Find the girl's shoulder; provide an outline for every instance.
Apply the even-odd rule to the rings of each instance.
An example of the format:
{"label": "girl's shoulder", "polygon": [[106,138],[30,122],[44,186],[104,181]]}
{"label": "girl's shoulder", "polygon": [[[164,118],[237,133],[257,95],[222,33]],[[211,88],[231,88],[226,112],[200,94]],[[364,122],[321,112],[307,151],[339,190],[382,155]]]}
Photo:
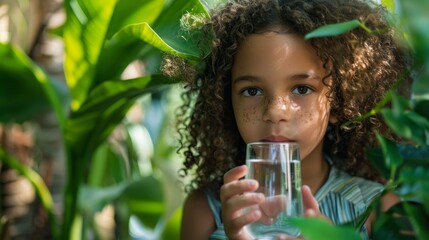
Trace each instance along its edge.
{"label": "girl's shoulder", "polygon": [[[373,199],[380,195],[385,187],[382,184],[359,177],[353,176],[332,166],[327,180],[315,195],[316,200],[318,201],[321,212],[332,220],[336,224],[342,224],[356,221],[360,215],[364,213],[371,203]],[[367,230],[363,229],[364,233]]]}
{"label": "girl's shoulder", "polygon": [[215,227],[215,220],[211,208],[211,207],[203,190],[196,190],[189,193],[184,203],[183,210],[181,229],[181,239],[206,239],[214,231]]}
{"label": "girl's shoulder", "polygon": [[326,197],[327,195],[334,194],[346,200],[356,204],[360,203],[365,205],[370,204],[371,201],[383,191],[384,185],[377,182],[366,179],[361,177],[353,176],[339,169],[332,165],[328,178],[322,187],[318,191],[315,196],[318,201]]}

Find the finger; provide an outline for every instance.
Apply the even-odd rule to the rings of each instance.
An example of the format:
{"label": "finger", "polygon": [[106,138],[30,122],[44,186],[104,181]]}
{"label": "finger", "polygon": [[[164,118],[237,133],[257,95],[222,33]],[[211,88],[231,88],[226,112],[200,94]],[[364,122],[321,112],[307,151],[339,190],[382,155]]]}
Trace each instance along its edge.
{"label": "finger", "polygon": [[249,237],[243,237],[247,235],[247,234],[244,228],[245,226],[254,222],[258,220],[261,216],[261,212],[258,210],[254,210],[240,216],[230,221],[226,222],[224,222],[224,225],[225,231],[229,237],[229,238],[238,239],[246,239]]}
{"label": "finger", "polygon": [[311,215],[309,216],[314,216],[320,214],[319,206],[311,191],[311,190],[307,185],[303,185],[302,188],[302,193],[304,208],[304,215],[306,216]]}
{"label": "finger", "polygon": [[236,181],[225,184],[221,186],[220,193],[220,201],[223,202],[227,201],[228,199],[237,195],[240,195],[246,192],[251,192],[255,191],[258,187],[258,183],[256,180],[252,180],[248,179],[250,180],[244,180]]}
{"label": "finger", "polygon": [[285,195],[275,195],[277,196],[268,197],[263,200],[265,201],[260,204],[260,208],[262,212],[262,215],[268,218],[277,218],[277,217],[282,211],[286,210],[287,203],[287,199]]}
{"label": "finger", "polygon": [[251,193],[247,194],[243,194],[232,197],[228,200],[222,202],[222,214],[224,219],[232,219],[237,217],[242,214],[242,210],[247,207],[249,211],[253,207],[251,206],[256,206],[256,209],[259,209],[258,204],[262,202],[264,199],[264,195],[259,193]]}
{"label": "finger", "polygon": [[247,166],[243,165],[230,169],[228,172],[225,173],[223,178],[224,182],[224,184],[227,183],[237,180],[238,180],[246,175],[247,171]]}

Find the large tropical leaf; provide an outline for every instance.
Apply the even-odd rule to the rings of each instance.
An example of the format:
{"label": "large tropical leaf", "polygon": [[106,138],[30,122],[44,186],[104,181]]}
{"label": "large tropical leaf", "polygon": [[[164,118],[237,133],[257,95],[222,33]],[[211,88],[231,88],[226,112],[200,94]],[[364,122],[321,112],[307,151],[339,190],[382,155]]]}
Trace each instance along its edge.
{"label": "large tropical leaf", "polygon": [[165,0],[151,0],[145,1],[125,0],[118,2],[110,23],[110,27],[106,37],[107,41],[102,50],[96,68],[95,78],[94,80],[96,85],[107,79],[119,78],[124,69],[128,66],[130,62],[137,58],[145,47],[145,43],[138,41],[133,37],[126,36],[123,38],[111,40],[112,36],[125,27],[129,25],[139,24],[144,22],[148,24],[152,24],[160,14],[164,7]]}
{"label": "large tropical leaf", "polygon": [[64,136],[69,150],[68,173],[69,179],[66,188],[66,201],[71,201],[65,203],[68,207],[65,214],[64,235],[69,233],[76,211],[77,204],[74,200],[79,193],[79,186],[82,182],[83,178],[83,170],[89,163],[94,152],[101,143],[108,137],[111,132],[124,117],[128,110],[137,98],[144,94],[159,90],[162,85],[170,84],[174,81],[161,75],[151,75],[132,80],[121,81],[115,80],[105,82],[94,89],[79,109],[71,115],[65,125]]}
{"label": "large tropical leaf", "polygon": [[102,141],[105,140],[112,130],[123,118],[126,112],[136,99],[146,93],[150,93],[155,91],[159,91],[160,87],[168,84],[175,83],[175,81],[162,75],[151,75],[131,80],[119,81],[114,80],[105,82],[93,90],[85,102],[79,110],[73,113],[67,122],[65,132],[65,137],[71,149],[81,156],[93,152]]}
{"label": "large tropical leaf", "polygon": [[63,36],[65,47],[65,74],[67,83],[71,90],[72,96],[72,108],[77,109],[85,99],[89,91],[93,85],[94,73],[94,67],[98,61],[101,50],[104,43],[106,35],[109,29],[109,23],[114,11],[117,0],[94,0],[90,1],[80,0],[69,0],[64,2],[67,15],[67,19],[63,31]]}
{"label": "large tropical leaf", "polygon": [[68,93],[67,87],[60,82],[52,79],[39,67],[32,62],[25,53],[9,44],[0,43],[0,59],[2,59],[0,66],[0,122],[23,121],[31,119],[40,112],[54,107],[61,125],[65,115],[61,102],[65,100]]}
{"label": "large tropical leaf", "polygon": [[[128,54],[134,56],[136,51],[120,51],[114,56],[102,54],[107,39],[111,37],[114,33],[126,25],[139,22],[153,22],[158,16],[162,8],[163,0],[132,1],[128,0],[94,0],[90,1],[76,0],[65,1],[65,7],[67,14],[67,20],[63,30],[63,35],[65,46],[66,55],[65,62],[65,71],[67,82],[71,89],[73,98],[72,106],[75,110],[82,104],[90,90],[98,85],[101,81],[96,78],[97,72],[116,66],[119,61],[120,66],[128,64],[130,61],[123,61],[122,58],[127,59]],[[108,77],[101,80],[114,79],[117,75],[107,75]],[[97,69],[100,64],[105,67]],[[106,58],[110,56],[114,58]]]}
{"label": "large tropical leaf", "polygon": [[[114,36],[106,45],[106,51],[103,53],[105,57],[102,59],[113,59],[118,56],[126,59],[114,74],[118,75],[127,65],[123,65],[133,59],[148,48],[148,44],[153,46],[164,52],[194,61],[198,60],[208,52],[209,41],[199,41],[198,31],[189,31],[194,34],[187,36],[187,32],[181,26],[181,17],[186,13],[203,18],[207,18],[208,14],[204,6],[197,0],[176,0],[169,5],[156,20],[153,24],[146,22],[142,22],[128,25],[118,32]],[[103,71],[98,71],[101,80],[107,73],[112,73],[112,71],[103,67]],[[100,64],[100,66],[110,66],[108,62],[105,64]],[[125,51],[129,54],[123,56]]]}

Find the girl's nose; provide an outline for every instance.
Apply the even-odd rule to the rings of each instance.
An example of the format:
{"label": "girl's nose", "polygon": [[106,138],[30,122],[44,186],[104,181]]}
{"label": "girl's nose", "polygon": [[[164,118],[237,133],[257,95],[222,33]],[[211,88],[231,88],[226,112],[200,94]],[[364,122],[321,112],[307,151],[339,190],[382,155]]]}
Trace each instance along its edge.
{"label": "girl's nose", "polygon": [[288,112],[290,109],[290,103],[287,97],[282,97],[278,96],[280,97],[275,97],[268,99],[264,100],[263,114],[262,118],[264,122],[278,123],[282,121],[288,121],[288,119],[290,115]]}

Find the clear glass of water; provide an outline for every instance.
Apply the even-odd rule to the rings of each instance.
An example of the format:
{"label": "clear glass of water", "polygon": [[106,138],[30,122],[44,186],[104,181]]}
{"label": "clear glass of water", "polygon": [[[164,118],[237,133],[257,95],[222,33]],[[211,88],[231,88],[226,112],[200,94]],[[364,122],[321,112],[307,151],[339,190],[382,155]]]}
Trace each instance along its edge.
{"label": "clear glass of water", "polygon": [[290,217],[298,217],[303,215],[303,206],[301,190],[301,164],[299,154],[299,146],[297,143],[283,142],[257,142],[247,144],[246,155],[246,164],[249,169],[245,179],[256,179],[259,183],[259,187],[255,192],[264,194],[265,199],[261,204],[248,207],[244,210],[250,212],[258,209],[262,214],[261,218],[257,221],[246,226],[248,232],[256,239],[275,239],[278,237],[296,237],[300,235],[300,231],[289,223]]}

